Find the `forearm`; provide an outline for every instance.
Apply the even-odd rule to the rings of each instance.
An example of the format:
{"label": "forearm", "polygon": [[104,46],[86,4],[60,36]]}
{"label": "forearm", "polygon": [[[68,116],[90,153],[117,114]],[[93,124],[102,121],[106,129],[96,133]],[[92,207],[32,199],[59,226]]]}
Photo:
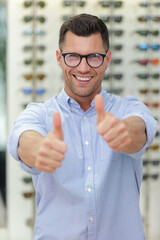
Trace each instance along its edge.
{"label": "forearm", "polygon": [[18,153],[18,155],[23,162],[27,165],[31,167],[35,167],[36,158],[40,147],[44,139],[44,137],[40,134],[38,132],[32,131],[25,131],[21,136],[19,140]]}
{"label": "forearm", "polygon": [[131,139],[131,143],[127,146],[126,147],[123,152],[130,154],[130,153],[134,153],[138,151],[145,145],[147,138],[146,133],[146,129],[144,121],[139,117],[133,116],[134,117],[129,117],[125,119],[121,120],[124,122],[129,133],[129,135]]}

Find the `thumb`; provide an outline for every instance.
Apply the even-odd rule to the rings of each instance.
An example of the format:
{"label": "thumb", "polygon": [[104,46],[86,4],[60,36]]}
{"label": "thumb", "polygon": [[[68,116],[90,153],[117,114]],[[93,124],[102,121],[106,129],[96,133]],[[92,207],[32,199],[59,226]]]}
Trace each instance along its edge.
{"label": "thumb", "polygon": [[102,95],[96,95],[95,98],[95,106],[97,113],[97,124],[101,123],[103,120],[105,116],[104,103]]}
{"label": "thumb", "polygon": [[62,126],[61,117],[59,113],[58,112],[54,112],[53,115],[53,122],[54,130],[53,131],[56,135],[59,140],[63,140],[63,133]]}

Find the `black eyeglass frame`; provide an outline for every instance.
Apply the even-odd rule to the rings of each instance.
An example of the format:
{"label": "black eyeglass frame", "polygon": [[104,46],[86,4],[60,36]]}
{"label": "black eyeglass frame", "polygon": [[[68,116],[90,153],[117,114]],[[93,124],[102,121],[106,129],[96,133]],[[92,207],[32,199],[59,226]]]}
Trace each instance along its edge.
{"label": "black eyeglass frame", "polygon": [[[78,64],[79,66],[82,60],[82,58],[85,58],[88,65],[92,68],[98,68],[103,64],[104,60],[104,59],[107,55],[108,51],[107,50],[106,54],[93,53],[85,55],[81,55],[76,53],[62,53],[61,51],[61,55],[63,56],[65,64],[69,67],[74,68],[78,66]],[[80,58],[80,59],[79,63],[75,66],[70,66],[67,64],[65,59],[66,55],[68,55],[69,54],[74,54],[79,56]],[[98,55],[102,57],[102,62],[99,66],[95,67],[91,66],[89,63],[87,58],[92,55]]]}

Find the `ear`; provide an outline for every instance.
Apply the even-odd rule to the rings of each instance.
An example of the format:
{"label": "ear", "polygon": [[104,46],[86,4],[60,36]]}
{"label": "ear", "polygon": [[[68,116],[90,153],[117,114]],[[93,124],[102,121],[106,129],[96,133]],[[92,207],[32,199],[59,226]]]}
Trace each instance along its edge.
{"label": "ear", "polygon": [[58,63],[61,68],[62,66],[61,60],[62,58],[60,51],[58,50],[56,50],[56,54],[57,62]]}
{"label": "ear", "polygon": [[111,61],[111,50],[109,50],[107,54],[106,61],[106,69],[107,69]]}

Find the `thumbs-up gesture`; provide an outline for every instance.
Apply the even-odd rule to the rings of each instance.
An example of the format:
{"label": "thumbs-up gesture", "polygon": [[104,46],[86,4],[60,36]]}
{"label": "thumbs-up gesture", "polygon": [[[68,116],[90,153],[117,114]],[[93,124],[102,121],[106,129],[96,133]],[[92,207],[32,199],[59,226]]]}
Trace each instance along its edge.
{"label": "thumbs-up gesture", "polygon": [[53,115],[53,123],[54,129],[50,132],[48,134],[44,139],[39,150],[35,166],[40,170],[46,172],[55,172],[56,168],[62,167],[61,166],[62,162],[64,159],[64,155],[67,150],[67,145],[64,143],[63,138],[63,132],[61,124],[61,118],[59,113],[57,112],[56,111]]}
{"label": "thumbs-up gesture", "polygon": [[95,106],[97,113],[97,130],[98,132],[108,144],[115,152],[125,152],[129,144],[131,144],[131,139],[127,126],[123,120],[120,120],[113,115],[113,114],[106,112],[105,112],[104,108],[104,104],[103,97],[100,95],[96,95],[95,100]]}

